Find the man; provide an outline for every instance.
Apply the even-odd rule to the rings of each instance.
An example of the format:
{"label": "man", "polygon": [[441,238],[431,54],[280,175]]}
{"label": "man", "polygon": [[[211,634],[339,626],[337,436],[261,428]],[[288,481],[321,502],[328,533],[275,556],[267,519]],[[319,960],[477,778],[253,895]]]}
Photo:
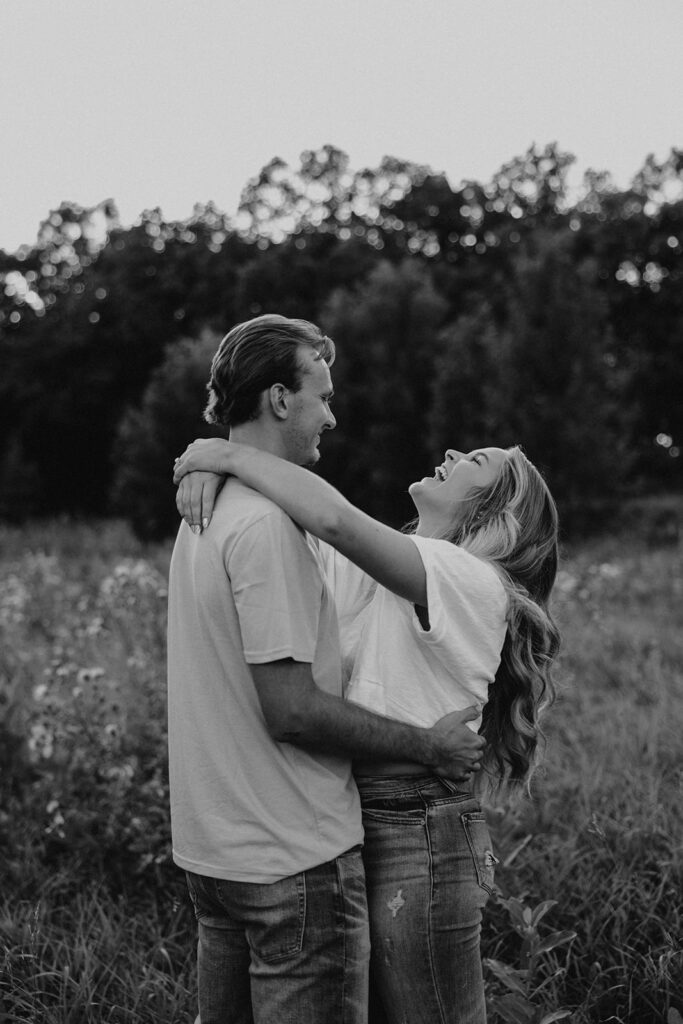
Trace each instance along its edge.
{"label": "man", "polygon": [[[379,717],[342,699],[338,625],[317,544],[270,501],[231,477],[220,494],[208,530],[181,525],[171,563],[169,595],[169,751],[174,862],[185,870],[198,921],[199,1000],[201,1024],[271,1024],[295,1020],[300,1024],[363,1024],[367,1019],[369,941],[360,845],[363,837],[358,796],[351,773],[351,758],[414,761],[456,774],[477,761],[481,741],[453,714],[427,730]],[[320,434],[336,425],[331,409],[334,344],[309,322],[268,315],[238,325],[224,338],[212,363],[206,419],[230,426],[230,437],[305,466],[318,461]]]}

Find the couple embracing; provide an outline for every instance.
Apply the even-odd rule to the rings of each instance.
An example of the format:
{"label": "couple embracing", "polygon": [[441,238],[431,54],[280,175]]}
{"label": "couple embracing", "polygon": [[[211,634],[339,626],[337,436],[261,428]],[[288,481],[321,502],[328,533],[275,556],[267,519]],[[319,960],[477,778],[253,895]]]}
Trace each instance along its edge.
{"label": "couple embracing", "polygon": [[486,1020],[480,950],[481,913],[492,888],[495,859],[479,798],[487,789],[523,787],[534,768],[540,740],[539,714],[553,696],[550,667],[559,639],[547,605],[557,570],[557,514],[548,487],[519,448],[484,447],[467,454],[450,448],[437,470],[408,488],[418,514],[412,533],[396,531],[367,516],[308,468],[319,460],[320,435],[336,426],[331,404],[334,344],[313,324],[269,314],[236,326],[221,342],[212,364],[206,419],[230,428],[230,438],[195,441],[174,465],[182,522],[172,557],[169,593],[169,754],[174,862],[185,871],[197,920],[200,1024],[367,1024],[422,1024],[481,1024]]}

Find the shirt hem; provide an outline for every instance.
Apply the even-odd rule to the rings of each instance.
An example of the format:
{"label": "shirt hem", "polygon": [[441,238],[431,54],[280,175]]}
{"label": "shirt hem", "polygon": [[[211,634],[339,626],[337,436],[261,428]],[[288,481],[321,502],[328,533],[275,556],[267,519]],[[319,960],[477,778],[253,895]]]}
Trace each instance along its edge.
{"label": "shirt hem", "polygon": [[243,882],[259,884],[271,884],[319,866],[337,858],[357,846],[363,844],[364,836],[362,830],[356,837],[352,837],[339,848],[334,846],[328,852],[322,851],[320,857],[303,860],[298,864],[291,864],[291,870],[284,872],[268,872],[258,873],[228,868],[220,868],[188,859],[179,854],[174,849],[172,856],[174,864],[180,869],[197,875],[226,881]]}

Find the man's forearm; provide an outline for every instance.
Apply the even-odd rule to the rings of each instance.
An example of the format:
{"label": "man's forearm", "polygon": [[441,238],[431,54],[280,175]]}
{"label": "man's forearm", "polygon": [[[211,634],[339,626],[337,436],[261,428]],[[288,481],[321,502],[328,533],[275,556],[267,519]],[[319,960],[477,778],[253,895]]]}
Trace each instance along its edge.
{"label": "man's forearm", "polygon": [[470,771],[480,760],[484,740],[465,724],[479,716],[479,709],[472,707],[446,715],[428,729],[375,714],[367,709],[321,690],[313,681],[310,664],[284,659],[277,662],[251,666],[267,727],[274,740],[353,759],[383,761],[411,761],[445,773]]}
{"label": "man's forearm", "polygon": [[469,766],[472,760],[476,760],[481,742],[478,736],[462,723],[449,729],[424,728],[381,716],[353,703],[316,690],[306,707],[301,709],[277,738],[299,746],[368,761],[410,761],[433,768],[456,765]]}

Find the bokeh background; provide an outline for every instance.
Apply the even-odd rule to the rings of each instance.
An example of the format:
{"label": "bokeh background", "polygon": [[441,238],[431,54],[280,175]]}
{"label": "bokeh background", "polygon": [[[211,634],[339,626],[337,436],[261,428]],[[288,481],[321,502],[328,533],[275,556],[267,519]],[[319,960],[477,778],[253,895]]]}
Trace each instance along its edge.
{"label": "bokeh background", "polygon": [[523,806],[487,809],[501,856],[500,894],[490,907],[484,936],[490,1021],[679,1022],[683,1008],[681,955],[683,650],[681,523],[683,515],[683,7],[677,0],[576,2],[478,0],[255,0],[251,3],[167,0],[5,2],[0,37],[0,719],[0,1020],[146,1022],[194,1019],[193,924],[180,878],[170,862],[165,755],[165,579],[177,518],[169,467],[188,441],[211,430],[201,421],[209,364],[220,338],[237,322],[268,311],[312,319],[336,340],[334,431],[325,435],[319,472],[369,512],[397,526],[412,516],[406,487],[442,460],[443,448],[518,443],[544,472],[560,506],[564,557],[555,603],[565,642],[558,673],[562,697],[549,721],[548,763]]}

